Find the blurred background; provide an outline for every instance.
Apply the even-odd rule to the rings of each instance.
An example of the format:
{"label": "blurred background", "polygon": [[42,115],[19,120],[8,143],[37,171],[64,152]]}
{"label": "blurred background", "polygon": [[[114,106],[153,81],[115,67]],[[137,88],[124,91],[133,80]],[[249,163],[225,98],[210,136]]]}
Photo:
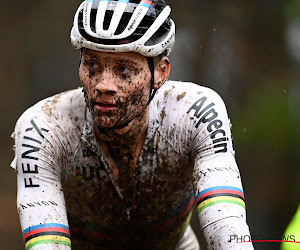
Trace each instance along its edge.
{"label": "blurred background", "polygon": [[[176,45],[170,58],[172,68],[171,79],[190,81],[212,88],[220,94],[225,102],[233,125],[232,130],[237,161],[241,172],[247,207],[247,219],[252,235],[267,239],[282,239],[286,227],[295,212],[300,200],[299,169],[300,153],[300,111],[300,0],[253,0],[249,1],[229,0],[191,0],[187,1],[169,0],[172,10],[172,18],[176,21],[177,29]],[[0,134],[1,173],[0,178],[0,235],[1,249],[24,249],[16,207],[16,175],[9,165],[13,158],[13,142],[10,137],[17,119],[29,106],[46,97],[79,86],[78,72],[79,52],[72,47],[68,38],[74,14],[81,0],[61,1],[14,0],[0,2],[0,21],[3,25],[0,31],[0,79],[2,88],[0,102],[1,129]],[[279,249],[279,243],[254,243],[255,249]],[[200,235],[197,222],[193,221],[194,230]]]}

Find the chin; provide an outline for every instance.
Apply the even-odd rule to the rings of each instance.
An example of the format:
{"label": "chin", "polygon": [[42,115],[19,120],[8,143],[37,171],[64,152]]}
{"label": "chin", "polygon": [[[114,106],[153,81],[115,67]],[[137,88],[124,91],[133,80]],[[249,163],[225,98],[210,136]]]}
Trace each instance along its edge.
{"label": "chin", "polygon": [[103,115],[102,117],[95,117],[94,120],[96,126],[100,128],[110,129],[114,129],[119,127],[121,125],[120,122],[119,122],[114,119],[113,119],[106,117],[104,119]]}
{"label": "chin", "polygon": [[106,128],[113,128],[116,124],[117,123],[110,119],[96,118],[94,118],[94,121],[97,126],[97,127]]}

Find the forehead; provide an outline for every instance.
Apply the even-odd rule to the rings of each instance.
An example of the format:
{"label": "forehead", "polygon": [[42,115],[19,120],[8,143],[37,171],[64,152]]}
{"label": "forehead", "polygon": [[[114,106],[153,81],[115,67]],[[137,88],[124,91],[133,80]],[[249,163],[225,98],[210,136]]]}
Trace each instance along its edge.
{"label": "forehead", "polygon": [[97,60],[106,59],[104,60],[119,61],[123,60],[130,61],[131,61],[138,64],[138,63],[142,63],[147,62],[147,58],[144,56],[134,52],[122,52],[118,53],[112,52],[107,52],[97,51],[85,48],[82,53],[84,57],[89,57],[93,58]]}

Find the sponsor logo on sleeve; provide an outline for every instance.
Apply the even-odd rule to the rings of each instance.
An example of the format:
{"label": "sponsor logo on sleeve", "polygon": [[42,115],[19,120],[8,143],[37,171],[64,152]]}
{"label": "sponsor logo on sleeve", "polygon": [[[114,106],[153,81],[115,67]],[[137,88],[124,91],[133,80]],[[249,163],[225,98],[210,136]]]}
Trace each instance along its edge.
{"label": "sponsor logo on sleeve", "polygon": [[31,131],[33,131],[37,132],[37,138],[34,138],[30,136],[26,136],[26,135],[23,137],[24,143],[22,143],[22,147],[23,151],[21,155],[21,160],[28,159],[32,160],[32,161],[36,162],[36,164],[32,163],[27,163],[21,162],[22,169],[22,173],[26,176],[28,175],[28,177],[24,178],[24,182],[25,188],[32,188],[39,187],[39,184],[35,183],[32,177],[33,174],[38,174],[39,172],[39,167],[38,163],[37,163],[39,159],[34,153],[39,152],[42,141],[45,138],[43,133],[50,131],[44,128],[39,128],[36,123],[32,120],[31,120],[30,124],[31,123],[32,127],[26,128],[25,133],[27,133]]}
{"label": "sponsor logo on sleeve", "polygon": [[26,209],[31,208],[38,208],[48,206],[58,206],[58,205],[55,201],[51,200],[44,200],[40,201],[36,201],[24,203],[20,203],[19,207],[18,208],[19,214],[22,210]]}
{"label": "sponsor logo on sleeve", "polygon": [[227,152],[228,142],[227,144],[228,138],[224,129],[222,129],[223,123],[219,118],[218,120],[218,112],[214,109],[215,103],[211,102],[211,103],[207,105],[206,103],[207,97],[203,96],[205,97],[202,97],[193,104],[187,112],[188,113],[192,111],[193,110],[195,110],[194,115],[198,120],[195,126],[197,128],[199,127],[201,123],[207,125],[206,129],[210,133],[210,137],[212,140],[214,151],[214,153],[218,153]]}

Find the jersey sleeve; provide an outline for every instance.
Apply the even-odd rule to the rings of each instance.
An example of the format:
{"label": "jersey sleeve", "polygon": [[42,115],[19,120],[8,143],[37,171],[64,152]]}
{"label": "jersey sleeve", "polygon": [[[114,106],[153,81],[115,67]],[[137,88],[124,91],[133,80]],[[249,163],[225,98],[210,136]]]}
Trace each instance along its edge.
{"label": "jersey sleeve", "polygon": [[59,130],[59,126],[53,123],[50,118],[44,117],[33,109],[29,109],[21,116],[16,125],[14,133],[15,143],[15,157],[14,164],[17,174],[17,206],[26,250],[49,249],[71,249],[71,244],[67,216],[61,181],[63,174],[63,167],[67,158],[63,145],[67,146],[64,134]]}
{"label": "jersey sleeve", "polygon": [[230,123],[224,103],[218,94],[211,90],[208,89],[198,94],[187,112],[192,123],[192,156],[194,163],[194,170],[193,175],[195,196],[198,216],[203,234],[207,244],[208,249],[253,249],[252,244],[238,241],[236,237],[245,239],[249,242],[250,233],[246,222],[245,201],[240,174],[235,160],[230,129]]}

